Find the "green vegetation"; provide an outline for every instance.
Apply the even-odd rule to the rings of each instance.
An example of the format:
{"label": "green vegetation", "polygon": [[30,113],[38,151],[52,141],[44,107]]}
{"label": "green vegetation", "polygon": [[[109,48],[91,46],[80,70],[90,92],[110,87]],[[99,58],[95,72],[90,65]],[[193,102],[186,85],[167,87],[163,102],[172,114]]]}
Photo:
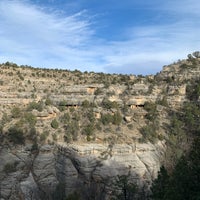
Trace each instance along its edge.
{"label": "green vegetation", "polygon": [[97,88],[94,93],[95,95],[99,95],[104,93],[103,92],[101,88]]}
{"label": "green vegetation", "polygon": [[64,138],[66,142],[71,142],[71,140],[72,140],[76,141],[78,137],[79,129],[79,125],[77,121],[74,120],[72,121],[65,126],[65,133]]}
{"label": "green vegetation", "polygon": [[27,123],[31,126],[29,127],[34,127],[36,125],[37,119],[32,113],[28,112],[24,113],[24,119],[25,123]]}
{"label": "green vegetation", "polygon": [[3,171],[7,174],[14,172],[18,171],[17,170],[16,168],[18,164],[18,161],[16,161],[12,162],[6,163],[3,169]]}
{"label": "green vegetation", "polygon": [[146,116],[147,119],[151,121],[153,121],[157,118],[158,114],[157,109],[157,105],[155,103],[151,102],[145,102],[144,107],[144,109],[148,112]]}
{"label": "green vegetation", "polygon": [[18,107],[13,107],[11,111],[12,118],[17,118],[21,117],[22,112],[20,108]]}
{"label": "green vegetation", "polygon": [[93,124],[88,124],[87,126],[83,128],[82,133],[88,136],[91,136],[93,134],[94,128]]}
{"label": "green vegetation", "polygon": [[169,183],[169,176],[167,170],[162,166],[159,171],[157,179],[156,179],[153,181],[151,189],[152,193],[152,199],[157,200],[164,200],[165,198],[165,193],[167,192]]}
{"label": "green vegetation", "polygon": [[16,126],[13,126],[9,128],[8,131],[7,135],[9,140],[15,144],[24,144],[25,142],[25,138],[24,133],[22,129]]}
{"label": "green vegetation", "polygon": [[34,109],[39,111],[39,112],[43,111],[43,103],[42,102],[38,102],[32,101],[34,102],[29,103],[27,107],[27,111],[31,111],[34,110]]}
{"label": "green vegetation", "polygon": [[65,184],[60,182],[59,181],[58,185],[57,185],[55,190],[52,196],[52,199],[55,200],[66,200],[65,189]]}
{"label": "green vegetation", "polygon": [[61,112],[65,110],[66,110],[66,108],[67,102],[64,100],[60,101],[58,104],[58,108]]}
{"label": "green vegetation", "polygon": [[163,106],[168,107],[169,105],[168,104],[167,97],[165,95],[162,99],[157,101],[156,103]]}
{"label": "green vegetation", "polygon": [[89,108],[91,106],[89,101],[88,100],[84,100],[82,103],[82,107],[85,108]]}
{"label": "green vegetation", "polygon": [[104,101],[103,99],[102,106],[102,107],[106,109],[110,109],[114,108],[117,109],[119,107],[117,103],[118,102],[113,101],[113,102],[109,100],[105,99]]}
{"label": "green vegetation", "polygon": [[192,80],[190,84],[188,84],[186,90],[187,98],[192,101],[197,101],[199,99],[200,93],[200,80]]}
{"label": "green vegetation", "polygon": [[36,143],[35,141],[32,145],[31,149],[31,153],[34,153],[32,154],[37,153],[38,153],[39,149],[37,141]]}
{"label": "green vegetation", "polygon": [[120,125],[122,121],[122,117],[120,113],[121,112],[115,112],[114,114],[106,113],[107,114],[102,114],[101,117],[101,122],[104,124],[102,125],[107,125],[111,123],[115,125]]}
{"label": "green vegetation", "polygon": [[[167,168],[161,167],[158,177],[154,181],[151,188],[152,192],[152,199],[158,200],[162,199],[163,200],[199,200],[200,198],[200,137],[200,117],[200,105],[195,101],[199,95],[198,92],[199,84],[195,81],[193,86],[189,85],[190,90],[187,90],[188,97],[191,101],[184,104],[181,110],[176,114],[174,114],[171,120],[171,127],[170,131],[168,148],[168,150],[170,146],[171,152],[170,156],[166,157],[167,161],[165,164]],[[169,168],[169,163],[174,166],[170,167]],[[173,161],[176,160],[176,162]]]}
{"label": "green vegetation", "polygon": [[108,114],[102,114],[101,117],[101,121],[103,124],[104,125],[108,125],[108,124],[113,122],[113,116],[111,114],[107,113]]}
{"label": "green vegetation", "polygon": [[64,200],[79,200],[80,198],[80,196],[76,191],[68,195],[66,199]]}
{"label": "green vegetation", "polygon": [[49,136],[49,132],[46,131],[44,132],[40,135],[40,140],[41,142],[45,142],[48,136]]}
{"label": "green vegetation", "polygon": [[190,200],[188,199],[195,200],[199,200],[200,198],[200,157],[199,159],[200,151],[200,139],[199,137],[194,140],[194,141],[191,149],[188,155],[183,156],[178,162],[175,167],[171,175],[169,175],[164,167],[162,167],[160,171],[157,179],[153,182],[151,190],[152,190],[152,199],[155,200]]}
{"label": "green vegetation", "polygon": [[180,118],[184,123],[186,131],[190,134],[197,135],[199,135],[200,129],[200,105],[197,103],[185,103],[183,107],[183,111],[184,110],[182,117],[181,115]]}
{"label": "green vegetation", "polygon": [[95,130],[94,124],[91,123],[89,124],[83,128],[82,133],[83,134],[87,136],[87,141],[90,141],[91,140],[91,136],[95,135],[94,134],[94,130]]}
{"label": "green vegetation", "polygon": [[21,81],[22,80],[23,82],[24,78],[23,75],[18,71],[17,74]]}
{"label": "green vegetation", "polygon": [[57,120],[55,119],[53,119],[51,123],[51,127],[55,129],[57,129],[59,126],[59,124]]}
{"label": "green vegetation", "polygon": [[130,180],[130,175],[123,175],[119,176],[119,174],[116,179],[113,183],[112,186],[114,189],[114,191],[115,197],[111,198],[114,200],[130,200],[134,199],[137,192],[137,188],[136,184],[132,183],[134,182]]}
{"label": "green vegetation", "polygon": [[60,121],[64,124],[68,124],[69,123],[71,118],[69,113],[67,113],[69,112],[65,113],[60,117]]}
{"label": "green vegetation", "polygon": [[51,99],[49,98],[48,97],[45,101],[45,105],[50,106],[48,105],[53,105],[53,103]]}
{"label": "green vegetation", "polygon": [[143,137],[140,139],[140,142],[146,142],[151,141],[149,142],[155,143],[158,139],[159,135],[158,137],[157,129],[155,125],[156,124],[150,124],[148,125],[147,125],[141,128],[140,131]]}
{"label": "green vegetation", "polygon": [[122,117],[119,111],[117,112],[115,112],[113,116],[113,122],[111,122],[115,125],[120,125],[122,121]]}

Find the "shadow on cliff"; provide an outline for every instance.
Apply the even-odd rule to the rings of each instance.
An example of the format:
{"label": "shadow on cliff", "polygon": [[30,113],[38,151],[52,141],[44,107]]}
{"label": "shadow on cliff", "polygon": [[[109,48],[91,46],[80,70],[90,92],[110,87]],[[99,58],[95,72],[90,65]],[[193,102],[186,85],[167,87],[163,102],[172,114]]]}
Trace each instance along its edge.
{"label": "shadow on cliff", "polygon": [[[138,189],[134,199],[147,199],[149,182],[148,181],[148,177],[142,177],[130,166],[126,166],[122,163],[117,162],[112,159],[110,146],[106,153],[105,151],[102,157],[96,157],[92,155],[88,155],[84,156],[80,155],[71,148],[63,147],[58,147],[56,154],[56,173],[58,181],[59,182],[56,189],[54,193],[54,199],[66,199],[65,197],[69,196],[69,195],[73,196],[78,194],[77,199],[86,200],[101,200],[114,198],[120,191],[125,188],[116,187],[116,183],[119,182],[119,177],[123,176],[127,178],[128,183],[132,183],[137,186]],[[60,197],[55,197],[58,192]]]}

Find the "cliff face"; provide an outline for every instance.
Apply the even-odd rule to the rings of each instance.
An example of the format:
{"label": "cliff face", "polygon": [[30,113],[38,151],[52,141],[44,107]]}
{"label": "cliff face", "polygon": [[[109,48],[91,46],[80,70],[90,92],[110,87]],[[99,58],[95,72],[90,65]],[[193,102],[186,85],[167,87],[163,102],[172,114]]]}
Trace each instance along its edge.
{"label": "cliff face", "polygon": [[[84,200],[89,194],[89,196],[94,195],[98,196],[103,195],[99,192],[102,190],[105,199],[109,199],[112,194],[112,188],[110,185],[117,175],[122,175],[126,174],[132,177],[137,184],[142,188],[148,189],[148,184],[155,178],[165,151],[165,145],[161,141],[156,144],[147,143],[143,144],[115,144],[111,145],[105,144],[87,144],[73,145],[59,144],[56,146],[44,145],[36,152],[31,151],[31,146],[24,146],[20,148],[2,148],[0,156],[1,160],[0,166],[1,172],[1,199],[28,199],[32,200],[45,199],[52,199],[57,192],[60,192],[56,190],[62,183],[66,196],[78,190]],[[8,168],[8,162],[12,167]],[[5,171],[6,164],[8,169]],[[96,184],[96,188],[92,188]]]}
{"label": "cliff face", "polygon": [[157,175],[158,170],[165,160],[174,155],[167,152],[169,142],[173,144],[176,149],[181,139],[171,130],[171,123],[172,113],[179,112],[179,108],[188,101],[188,95],[199,103],[199,91],[190,89],[193,83],[197,84],[200,76],[200,58],[191,58],[165,67],[162,71],[154,76],[115,75],[74,71],[74,72],[58,70],[36,69],[25,66],[18,66],[10,63],[2,64],[0,68],[0,170],[0,200],[26,199],[30,200],[47,199],[64,199],[71,194],[78,194],[81,199],[109,199],[116,194],[115,182],[119,176],[126,175],[132,183],[136,184],[138,189],[136,197],[145,199],[152,181]]}

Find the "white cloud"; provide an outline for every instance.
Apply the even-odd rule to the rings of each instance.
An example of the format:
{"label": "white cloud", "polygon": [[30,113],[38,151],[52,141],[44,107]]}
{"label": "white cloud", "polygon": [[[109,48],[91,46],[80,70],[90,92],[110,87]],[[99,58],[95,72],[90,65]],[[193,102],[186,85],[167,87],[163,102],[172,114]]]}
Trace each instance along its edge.
{"label": "white cloud", "polygon": [[161,9],[164,9],[168,11],[175,12],[173,13],[181,14],[181,16],[187,18],[191,16],[189,15],[193,16],[195,15],[200,16],[199,9],[200,9],[200,5],[198,0],[181,0],[183,1],[175,0],[168,0],[163,3],[164,5],[165,6]]}
{"label": "white cloud", "polygon": [[[199,35],[200,35],[199,20],[200,15],[197,11],[192,15],[192,11],[198,3],[196,0],[182,1],[180,4],[178,0],[165,2],[162,8],[160,4],[157,8],[148,4],[150,8],[166,14],[177,16],[170,23],[164,22],[160,25],[142,25],[135,27],[130,27],[126,33],[126,40],[116,41],[108,41],[104,38],[95,38],[95,27],[93,21],[85,15],[85,11],[66,16],[55,11],[45,9],[32,4],[31,1],[24,0],[18,1],[1,0],[0,5],[0,62],[12,61],[21,64],[25,64],[42,67],[65,67],[73,69],[77,68],[83,71],[96,71],[143,74],[155,73],[161,70],[162,65],[175,61],[180,58],[184,58],[189,53],[198,49],[200,44]],[[184,15],[186,11],[190,14],[188,17]]]}
{"label": "white cloud", "polygon": [[22,64],[29,64],[49,67],[51,66],[55,67],[59,64],[63,66],[65,65],[77,67],[83,65],[91,65],[89,56],[87,50],[85,53],[84,49],[87,48],[87,43],[90,43],[90,39],[92,36],[93,32],[90,28],[90,21],[84,18],[84,12],[80,12],[73,15],[64,17],[57,14],[56,12],[50,13],[32,4],[22,1],[0,1],[0,24],[1,28],[0,37],[0,41],[1,61],[3,62],[7,59]]}
{"label": "white cloud", "polygon": [[[164,7],[157,7],[152,8],[159,12],[159,8],[161,10],[165,10],[165,15],[173,15],[177,16],[169,23],[164,21],[160,24],[148,25],[143,25],[135,27],[129,28],[126,34],[128,38],[126,41],[115,42],[109,47],[113,50],[106,57],[107,68],[111,67],[113,71],[123,72],[127,73],[129,72],[139,74],[144,74],[155,73],[161,70],[163,65],[169,64],[180,59],[186,58],[187,54],[200,49],[200,37],[199,39],[200,32],[200,23],[199,21],[200,13],[196,12],[193,15],[192,11],[195,6],[200,4],[197,1],[191,0],[189,4],[187,1],[170,1],[165,4]],[[189,16],[185,15],[186,11],[187,12]]]}

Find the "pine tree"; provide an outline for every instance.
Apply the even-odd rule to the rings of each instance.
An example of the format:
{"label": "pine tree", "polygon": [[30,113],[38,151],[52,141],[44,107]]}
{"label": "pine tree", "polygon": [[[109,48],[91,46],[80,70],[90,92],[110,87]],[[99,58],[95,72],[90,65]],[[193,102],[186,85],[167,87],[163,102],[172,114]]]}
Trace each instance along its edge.
{"label": "pine tree", "polygon": [[157,179],[155,179],[153,183],[151,188],[152,194],[152,199],[157,200],[163,200],[167,199],[165,197],[168,189],[169,183],[169,176],[166,169],[162,166],[159,171]]}

